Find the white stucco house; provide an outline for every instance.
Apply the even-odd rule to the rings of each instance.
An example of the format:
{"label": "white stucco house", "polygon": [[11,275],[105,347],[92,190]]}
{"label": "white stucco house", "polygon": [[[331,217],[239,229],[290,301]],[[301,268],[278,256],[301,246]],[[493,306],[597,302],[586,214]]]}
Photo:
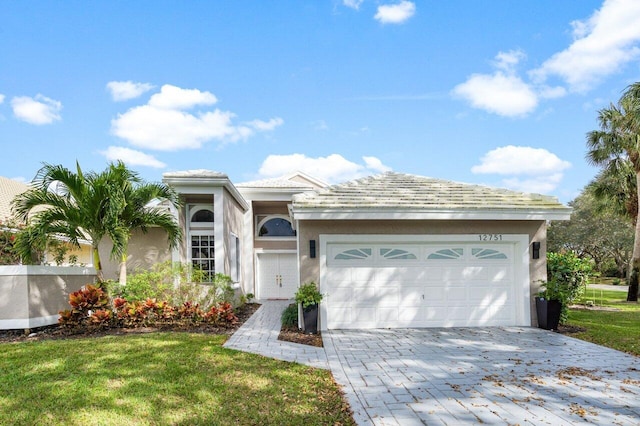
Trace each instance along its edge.
{"label": "white stucco house", "polygon": [[[252,293],[259,299],[291,299],[300,283],[317,282],[325,298],[321,304],[321,329],[536,325],[534,297],[546,275],[546,225],[549,220],[569,220],[571,210],[552,197],[391,172],[332,186],[301,172],[280,178],[233,184],[226,174],[204,170],[164,173],[163,182],[176,188],[184,205],[175,214],[184,230],[184,238],[180,247],[171,251],[167,249],[164,235],[158,230],[135,236],[131,244],[130,271],[167,259],[193,263],[205,270],[230,275],[242,293]],[[117,263],[106,263],[106,275],[117,276]]]}

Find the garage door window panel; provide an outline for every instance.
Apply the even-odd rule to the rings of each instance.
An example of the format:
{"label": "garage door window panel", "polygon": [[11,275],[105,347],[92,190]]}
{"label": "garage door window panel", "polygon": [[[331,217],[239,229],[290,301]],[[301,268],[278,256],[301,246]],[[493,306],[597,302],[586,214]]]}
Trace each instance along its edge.
{"label": "garage door window panel", "polygon": [[344,250],[338,253],[334,256],[334,260],[341,261],[348,261],[367,260],[372,258],[372,248],[354,248],[352,249]]}
{"label": "garage door window panel", "polygon": [[507,255],[503,252],[497,250],[484,248],[472,248],[471,252],[473,257],[480,259],[504,260],[508,259]]}
{"label": "garage door window panel", "polygon": [[464,248],[447,248],[445,249],[441,249],[431,253],[427,257],[427,259],[432,260],[461,260],[464,255]]}
{"label": "garage door window panel", "polygon": [[381,258],[387,260],[417,260],[418,256],[414,253],[410,251],[405,249],[393,248],[380,248],[379,253]]}

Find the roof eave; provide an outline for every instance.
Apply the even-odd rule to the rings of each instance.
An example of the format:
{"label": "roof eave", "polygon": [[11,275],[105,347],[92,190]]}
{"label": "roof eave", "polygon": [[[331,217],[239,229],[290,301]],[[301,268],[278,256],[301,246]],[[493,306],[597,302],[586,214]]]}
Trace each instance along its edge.
{"label": "roof eave", "polygon": [[302,208],[293,206],[291,212],[294,220],[569,220],[572,209],[507,209],[485,210],[481,209],[473,210],[464,209],[458,210],[454,209],[448,210],[441,209],[435,210],[401,209],[390,210],[386,209],[318,209]]}
{"label": "roof eave", "polygon": [[[194,188],[209,188],[222,187],[228,190],[235,200],[238,202],[245,212],[249,209],[249,204],[227,176],[213,177],[183,177],[163,176],[162,182],[174,188],[179,194],[200,193],[199,191],[193,191]],[[206,191],[202,193],[210,193]]]}

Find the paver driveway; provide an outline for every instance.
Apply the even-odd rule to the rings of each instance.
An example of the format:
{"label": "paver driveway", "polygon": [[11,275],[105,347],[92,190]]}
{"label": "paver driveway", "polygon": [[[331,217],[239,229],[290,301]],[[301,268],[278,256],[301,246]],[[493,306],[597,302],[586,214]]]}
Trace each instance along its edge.
{"label": "paver driveway", "polygon": [[358,424],[395,425],[431,424],[436,425],[469,424],[554,425],[590,423],[608,425],[640,425],[640,358],[554,333],[532,328],[460,328],[347,331],[330,331],[322,333],[330,367],[337,381],[344,386]]}

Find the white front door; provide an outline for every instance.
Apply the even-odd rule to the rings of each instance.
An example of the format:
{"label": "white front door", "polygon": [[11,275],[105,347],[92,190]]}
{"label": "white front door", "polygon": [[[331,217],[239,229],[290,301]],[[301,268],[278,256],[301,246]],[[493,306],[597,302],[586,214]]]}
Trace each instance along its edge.
{"label": "white front door", "polygon": [[292,299],[298,287],[298,282],[297,259],[295,253],[259,253],[257,256],[258,269],[258,276],[257,299]]}

